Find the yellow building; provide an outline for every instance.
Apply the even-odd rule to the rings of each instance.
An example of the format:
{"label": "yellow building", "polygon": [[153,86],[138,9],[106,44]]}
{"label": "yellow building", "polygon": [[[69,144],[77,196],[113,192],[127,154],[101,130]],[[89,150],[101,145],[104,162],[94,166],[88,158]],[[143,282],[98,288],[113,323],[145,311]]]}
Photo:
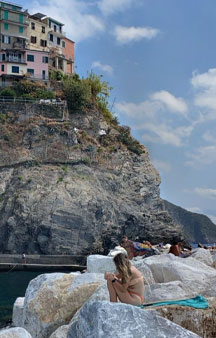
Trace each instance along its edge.
{"label": "yellow building", "polygon": [[29,38],[28,43],[28,49],[44,51],[49,51],[47,37],[48,39],[48,32],[49,28],[47,23],[44,21],[42,21],[42,19],[47,16],[46,15],[39,13],[35,13],[37,14],[31,15],[29,17],[29,25],[27,29],[27,33]]}

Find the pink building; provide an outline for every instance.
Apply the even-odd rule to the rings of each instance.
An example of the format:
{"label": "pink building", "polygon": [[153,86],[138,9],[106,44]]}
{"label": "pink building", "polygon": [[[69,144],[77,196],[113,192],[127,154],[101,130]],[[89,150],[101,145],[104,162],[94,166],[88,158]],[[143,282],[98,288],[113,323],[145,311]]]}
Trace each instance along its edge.
{"label": "pink building", "polygon": [[48,52],[32,50],[26,50],[26,59],[27,67],[26,72],[31,79],[46,81],[48,81],[49,77],[48,70],[48,63],[49,61]]}

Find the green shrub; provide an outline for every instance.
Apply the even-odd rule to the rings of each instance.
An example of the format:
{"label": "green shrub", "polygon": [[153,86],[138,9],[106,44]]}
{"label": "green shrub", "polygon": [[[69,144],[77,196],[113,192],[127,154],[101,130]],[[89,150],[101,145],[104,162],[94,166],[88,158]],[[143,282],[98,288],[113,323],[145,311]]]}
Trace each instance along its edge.
{"label": "green shrub", "polygon": [[44,83],[30,81],[26,80],[22,80],[14,84],[13,88],[17,96],[24,98],[33,99],[53,99],[55,96],[53,92],[52,91],[48,91],[47,88]]}
{"label": "green shrub", "polygon": [[1,89],[0,96],[9,97],[16,97],[16,91],[14,89],[10,88],[4,88],[2,91]]}
{"label": "green shrub", "polygon": [[87,107],[90,102],[91,97],[90,92],[90,88],[88,84],[83,80],[79,79],[77,76],[73,76],[64,80],[64,91],[70,112],[79,112],[83,110]]}

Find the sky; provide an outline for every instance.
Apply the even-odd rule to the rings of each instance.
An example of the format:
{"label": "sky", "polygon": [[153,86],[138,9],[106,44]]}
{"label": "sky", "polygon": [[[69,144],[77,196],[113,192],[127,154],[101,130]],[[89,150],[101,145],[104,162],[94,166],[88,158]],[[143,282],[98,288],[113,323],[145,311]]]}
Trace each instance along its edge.
{"label": "sky", "polygon": [[31,13],[40,12],[65,23],[64,30],[69,38],[75,41],[75,57],[76,73],[85,77],[91,70],[99,75],[113,87],[110,99],[110,108],[121,124],[130,126],[132,135],[147,147],[152,162],[161,175],[161,197],[190,211],[207,214],[216,224],[216,181],[215,174],[216,152],[216,0],[67,0],[40,0],[31,2],[23,0],[19,0],[15,2],[21,5]]}

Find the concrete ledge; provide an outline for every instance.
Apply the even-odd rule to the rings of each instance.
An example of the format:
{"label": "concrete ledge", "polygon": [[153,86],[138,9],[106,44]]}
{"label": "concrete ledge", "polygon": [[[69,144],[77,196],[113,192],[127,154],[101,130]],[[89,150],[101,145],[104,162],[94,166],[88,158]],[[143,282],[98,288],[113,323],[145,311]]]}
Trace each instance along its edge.
{"label": "concrete ledge", "polygon": [[0,271],[8,271],[6,272],[13,271],[59,271],[82,271],[86,269],[86,266],[76,265],[53,265],[55,264],[50,265],[42,264],[20,264],[4,263],[0,263]]}

